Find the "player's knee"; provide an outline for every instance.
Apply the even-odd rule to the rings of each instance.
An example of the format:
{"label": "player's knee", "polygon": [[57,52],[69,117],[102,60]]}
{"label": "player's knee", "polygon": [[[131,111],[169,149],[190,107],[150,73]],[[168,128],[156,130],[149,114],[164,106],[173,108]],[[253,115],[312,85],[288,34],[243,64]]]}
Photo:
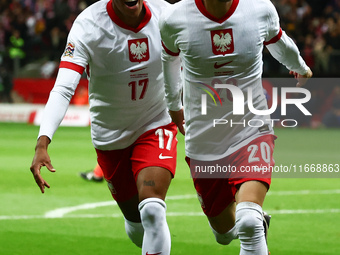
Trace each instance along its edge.
{"label": "player's knee", "polygon": [[152,226],[153,225],[158,224],[164,220],[165,220],[165,215],[166,205],[164,201],[158,198],[147,198],[140,202],[139,207],[142,222],[144,227]]}
{"label": "player's knee", "polygon": [[238,235],[241,240],[241,237],[254,237],[258,233],[262,233],[263,231],[263,227],[262,210],[261,206],[258,205],[254,203],[247,203],[239,206],[243,208],[237,208],[236,213],[236,224],[238,231]]}
{"label": "player's knee", "polygon": [[249,214],[251,215],[244,215],[237,221],[238,231],[239,235],[247,236],[250,237],[254,235],[258,226],[258,225],[262,223],[256,216]]}

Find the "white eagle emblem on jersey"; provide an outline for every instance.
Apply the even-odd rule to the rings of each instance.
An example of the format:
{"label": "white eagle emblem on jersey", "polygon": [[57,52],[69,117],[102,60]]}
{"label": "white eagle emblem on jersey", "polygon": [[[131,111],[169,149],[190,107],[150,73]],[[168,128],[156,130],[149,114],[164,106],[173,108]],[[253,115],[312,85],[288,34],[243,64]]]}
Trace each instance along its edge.
{"label": "white eagle emblem on jersey", "polygon": [[147,38],[143,38],[141,39],[129,40],[129,57],[131,62],[138,62],[147,61],[149,58],[148,39]]}
{"label": "white eagle emblem on jersey", "polygon": [[222,55],[229,54],[234,52],[234,42],[233,33],[232,29],[221,29],[223,30],[218,30],[210,31],[211,33],[212,50],[215,55]]}
{"label": "white eagle emblem on jersey", "polygon": [[143,59],[146,56],[144,55],[147,51],[147,46],[145,42],[139,43],[141,42],[137,42],[137,44],[133,43],[130,46],[130,50],[134,57],[135,58],[139,60]]}
{"label": "white eagle emblem on jersey", "polygon": [[228,47],[231,43],[232,42],[232,38],[229,32],[225,34],[221,33],[220,35],[216,34],[213,37],[213,42],[216,47],[217,47],[217,51],[225,52],[231,48],[229,47]]}

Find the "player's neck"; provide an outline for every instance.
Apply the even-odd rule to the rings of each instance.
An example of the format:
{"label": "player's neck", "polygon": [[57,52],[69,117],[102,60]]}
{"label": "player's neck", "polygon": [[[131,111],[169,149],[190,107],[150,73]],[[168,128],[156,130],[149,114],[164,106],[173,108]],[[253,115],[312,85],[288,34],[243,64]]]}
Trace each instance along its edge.
{"label": "player's neck", "polygon": [[118,8],[113,4],[113,8],[115,13],[121,21],[122,21],[127,25],[130,27],[135,28],[137,28],[144,18],[146,11],[144,7],[144,5],[138,15],[134,14],[126,14],[124,13]]}
{"label": "player's neck", "polygon": [[233,0],[202,0],[203,3],[207,11],[213,16],[218,19],[222,18],[229,10],[233,2]]}

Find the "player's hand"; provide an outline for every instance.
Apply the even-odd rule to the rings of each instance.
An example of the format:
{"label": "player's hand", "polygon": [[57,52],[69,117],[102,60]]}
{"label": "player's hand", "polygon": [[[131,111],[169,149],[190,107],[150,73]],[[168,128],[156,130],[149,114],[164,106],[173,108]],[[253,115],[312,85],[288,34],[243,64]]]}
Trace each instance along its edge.
{"label": "player's hand", "polygon": [[299,82],[295,85],[298,87],[301,87],[305,85],[307,83],[308,79],[312,77],[313,75],[312,71],[310,70],[312,69],[308,69],[308,72],[304,75],[299,74],[293,71],[290,71],[289,73],[290,75],[294,75],[295,79],[299,80],[297,81]]}
{"label": "player's hand", "polygon": [[178,111],[173,111],[169,110],[169,113],[172,119],[172,120],[177,126],[180,132],[184,135],[185,135],[185,131],[184,126],[185,122],[184,117],[183,108]]}
{"label": "player's hand", "polygon": [[43,136],[39,138],[36,148],[34,157],[30,169],[34,177],[34,178],[42,193],[44,193],[45,187],[50,188],[50,185],[42,178],[41,173],[41,167],[46,166],[47,169],[51,172],[55,172],[55,170],[51,163],[51,161],[49,156],[47,152],[47,147],[49,142],[48,138]]}

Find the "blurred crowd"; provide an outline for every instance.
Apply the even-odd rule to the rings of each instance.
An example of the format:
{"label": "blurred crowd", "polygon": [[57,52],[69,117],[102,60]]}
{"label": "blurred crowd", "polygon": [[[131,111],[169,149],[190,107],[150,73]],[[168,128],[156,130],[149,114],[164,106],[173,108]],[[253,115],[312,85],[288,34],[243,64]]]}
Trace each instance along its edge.
{"label": "blurred crowd", "polygon": [[[74,20],[80,12],[97,0],[0,0],[0,53],[2,59],[9,59],[13,69],[16,65],[21,67],[30,62],[44,57],[52,61],[58,61],[66,43],[66,38]],[[272,0],[279,13],[282,27],[296,42],[303,56],[316,75],[321,76],[337,75],[340,65],[340,0]],[[264,75],[278,75],[283,73],[282,67],[266,53]],[[53,69],[52,65],[44,67],[47,73]],[[177,0],[167,0],[172,3]],[[18,60],[13,64],[13,59]],[[9,61],[2,61],[9,64]]]}
{"label": "blurred crowd", "polygon": [[[282,28],[290,37],[294,39],[300,50],[302,55],[313,71],[315,76],[322,77],[339,76],[340,62],[340,0],[272,0],[279,14]],[[274,76],[282,73],[283,69],[278,63],[266,54],[266,60],[269,62],[265,70],[265,74]]]}
{"label": "blurred crowd", "polygon": [[42,61],[40,76],[47,78],[55,76],[59,60],[66,44],[67,35],[77,15],[88,6],[97,0],[0,0],[0,101],[7,102],[11,102],[10,92],[12,86],[11,82],[13,78],[17,76],[19,70],[31,63],[38,60]]}
{"label": "blurred crowd", "polygon": [[[17,75],[15,71],[35,61],[42,59],[40,76],[46,78],[55,77],[60,57],[66,44],[67,35],[77,15],[88,6],[97,0],[0,0],[0,102],[11,102],[10,91],[11,91],[13,75]],[[314,77],[338,77],[340,68],[340,0],[272,0],[278,11],[280,17],[282,29],[286,31],[288,35],[294,39],[307,63],[314,72]],[[287,70],[264,50],[264,77],[283,77],[288,75]],[[167,0],[171,3],[177,2],[179,0]],[[316,97],[321,95],[316,93]]]}
{"label": "blurred crowd", "polygon": [[66,38],[76,16],[89,5],[95,2],[95,0],[14,0],[10,1],[6,0],[0,0],[0,50],[3,58],[20,59],[20,66],[43,57],[47,57],[52,60],[59,59],[66,43]]}

